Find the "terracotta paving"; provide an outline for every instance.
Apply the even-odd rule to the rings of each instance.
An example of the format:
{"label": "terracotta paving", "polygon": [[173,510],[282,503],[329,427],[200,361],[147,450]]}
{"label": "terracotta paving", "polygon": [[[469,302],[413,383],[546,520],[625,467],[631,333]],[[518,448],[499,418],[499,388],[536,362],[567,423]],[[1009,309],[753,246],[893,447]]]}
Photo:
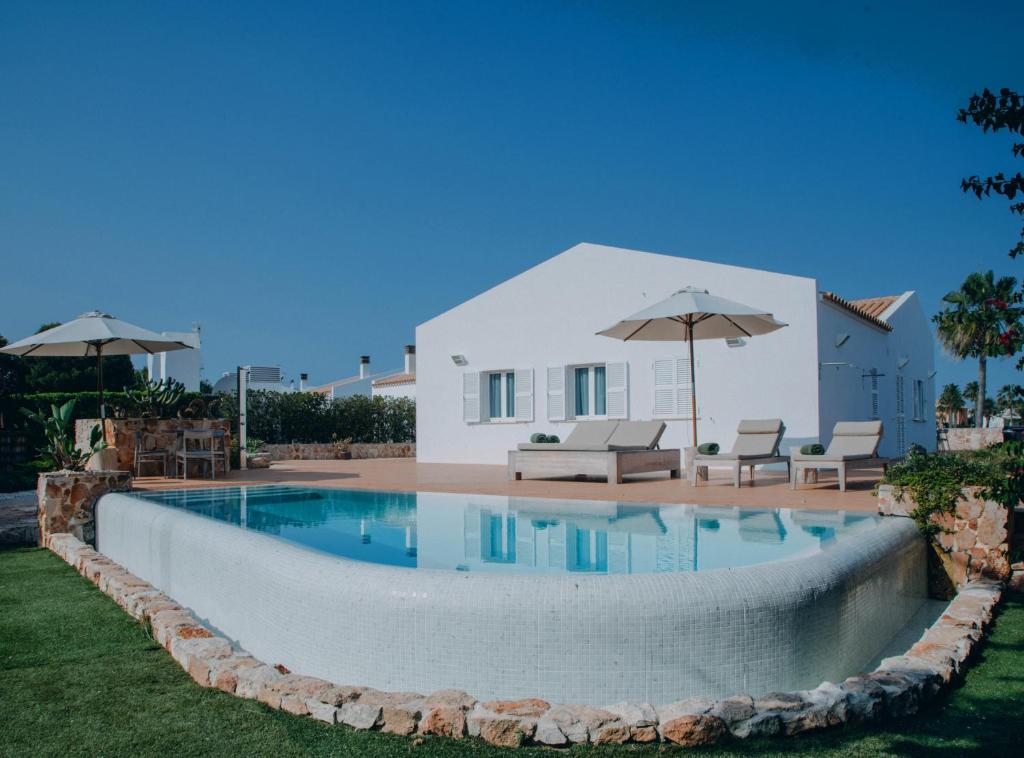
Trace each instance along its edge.
{"label": "terracotta paving", "polygon": [[620,485],[609,485],[603,480],[508,480],[506,466],[496,465],[438,464],[418,463],[412,459],[280,461],[268,469],[231,472],[227,478],[178,480],[152,477],[137,478],[134,485],[140,489],[165,489],[274,483],[337,488],[489,494],[511,496],[735,506],[757,508],[785,507],[855,511],[877,511],[877,500],[871,492],[882,471],[859,471],[849,475],[846,493],[839,492],[834,474],[822,473],[819,483],[802,485],[793,492],[784,473],[758,471],[754,486],[746,484],[738,490],[731,485],[729,472],[712,470],[710,481],[693,487],[685,479],[673,480],[664,475],[637,476]]}

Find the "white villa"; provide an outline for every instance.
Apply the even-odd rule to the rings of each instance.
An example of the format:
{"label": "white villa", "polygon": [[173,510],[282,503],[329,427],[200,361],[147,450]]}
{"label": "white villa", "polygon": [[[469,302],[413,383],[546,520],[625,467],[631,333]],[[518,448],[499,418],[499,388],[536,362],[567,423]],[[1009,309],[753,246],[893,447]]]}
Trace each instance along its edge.
{"label": "white villa", "polygon": [[404,350],[404,359],[405,363],[403,372],[374,379],[372,383],[372,397],[382,397],[416,399],[416,357],[414,345],[405,345]]}
{"label": "white villa", "polygon": [[191,332],[161,332],[164,337],[184,343],[193,349],[157,353],[146,355],[146,365],[148,377],[155,381],[175,380],[181,382],[187,391],[194,392],[199,391],[202,371],[201,336],[199,328],[195,327]]}
{"label": "white villa", "polygon": [[827,445],[836,421],[882,419],[885,431],[879,454],[901,456],[912,443],[935,449],[934,337],[914,291],[851,302],[821,288],[814,279],[679,257],[582,243],[420,325],[415,332],[420,359],[417,374],[417,457],[421,462],[505,463],[508,451],[537,431],[565,437],[579,419],[665,419],[668,428],[660,443],[663,448],[691,445],[688,348],[685,342],[621,342],[595,333],[689,285],[765,310],[790,326],[771,334],[746,340],[713,340],[696,342],[698,440],[731,447],[740,419],[781,417],[787,427],[783,447],[817,441]]}
{"label": "white villa", "polygon": [[323,394],[332,399],[361,395],[372,396],[415,397],[415,346],[407,345],[404,349],[404,360],[402,368],[394,368],[382,371],[374,371],[371,367],[371,358],[367,355],[360,356],[358,374],[317,386],[306,386],[304,381],[300,387],[301,391]]}

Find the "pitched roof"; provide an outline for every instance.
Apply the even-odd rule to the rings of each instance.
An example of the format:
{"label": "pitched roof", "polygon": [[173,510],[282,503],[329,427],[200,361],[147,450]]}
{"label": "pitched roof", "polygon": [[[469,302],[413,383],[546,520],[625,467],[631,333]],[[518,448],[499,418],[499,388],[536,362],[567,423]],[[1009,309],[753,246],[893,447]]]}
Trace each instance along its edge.
{"label": "pitched roof", "polygon": [[900,295],[890,295],[849,301],[856,307],[874,317],[881,318],[882,313],[886,310],[895,302],[899,299]]}
{"label": "pitched roof", "polygon": [[416,377],[415,373],[401,373],[375,380],[371,385],[375,387],[406,384],[415,383]]}
{"label": "pitched roof", "polygon": [[892,331],[893,327],[880,317],[900,296],[898,295],[869,298],[850,301],[843,298],[832,292],[826,291],[822,293],[823,299],[836,305],[854,315],[886,331]]}

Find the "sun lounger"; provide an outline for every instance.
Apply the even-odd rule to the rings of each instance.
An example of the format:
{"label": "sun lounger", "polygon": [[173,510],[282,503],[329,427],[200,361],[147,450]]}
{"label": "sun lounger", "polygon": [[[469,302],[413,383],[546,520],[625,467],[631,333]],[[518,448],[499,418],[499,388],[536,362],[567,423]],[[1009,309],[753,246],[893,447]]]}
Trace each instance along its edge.
{"label": "sun lounger", "polygon": [[798,447],[791,448],[791,488],[795,490],[801,474],[806,478],[807,471],[816,471],[824,469],[837,469],[840,492],[846,490],[846,474],[848,470],[859,468],[887,468],[888,460],[877,456],[877,450],[883,434],[883,426],[880,420],[873,421],[840,422],[835,425],[831,442],[823,455],[802,455]]}
{"label": "sun lounger", "polygon": [[589,421],[578,423],[563,443],[521,443],[516,450],[509,451],[508,470],[510,479],[557,477],[581,475],[608,477],[608,483],[622,483],[624,475],[668,470],[673,478],[678,478],[680,469],[680,450],[656,450],[666,426],[662,421]]}
{"label": "sun lounger", "polygon": [[737,437],[731,451],[712,455],[707,455],[694,451],[689,462],[689,478],[692,485],[696,486],[699,472],[705,475],[708,468],[728,468],[732,470],[734,487],[741,487],[741,472],[744,467],[749,468],[749,479],[753,482],[755,466],[790,462],[787,457],[779,454],[779,447],[786,428],[781,419],[754,419],[741,421],[737,428]]}

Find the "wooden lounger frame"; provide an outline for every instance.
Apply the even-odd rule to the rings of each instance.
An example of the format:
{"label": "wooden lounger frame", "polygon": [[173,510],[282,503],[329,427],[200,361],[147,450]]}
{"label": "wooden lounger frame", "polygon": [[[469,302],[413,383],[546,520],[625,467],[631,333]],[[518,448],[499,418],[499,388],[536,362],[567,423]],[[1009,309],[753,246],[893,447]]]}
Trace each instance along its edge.
{"label": "wooden lounger frame", "polygon": [[525,478],[552,478],[582,475],[607,477],[609,484],[622,483],[625,475],[669,470],[671,478],[680,478],[681,458],[680,449],[651,450],[607,451],[540,450],[510,450],[508,454],[508,478],[513,481]]}

